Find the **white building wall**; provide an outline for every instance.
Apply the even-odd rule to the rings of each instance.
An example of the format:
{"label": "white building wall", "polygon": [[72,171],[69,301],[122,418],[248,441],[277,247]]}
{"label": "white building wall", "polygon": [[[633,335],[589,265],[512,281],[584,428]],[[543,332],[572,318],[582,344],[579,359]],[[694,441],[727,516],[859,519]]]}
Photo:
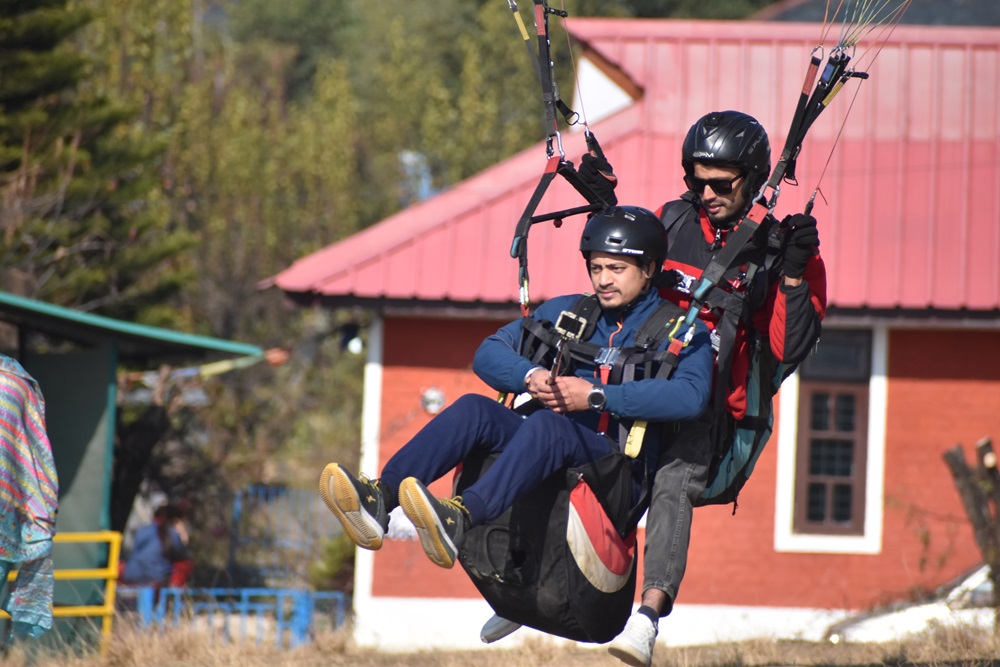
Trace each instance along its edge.
{"label": "white building wall", "polygon": [[[492,645],[483,644],[479,638],[480,627],[494,614],[485,600],[452,599],[375,598],[364,597],[355,601],[354,640],[358,645],[393,652],[407,652],[437,649],[470,650],[481,648],[511,648],[529,639],[564,644],[569,641],[530,629],[522,629]],[[659,645],[676,647],[763,638],[814,641],[820,641],[826,628],[846,615],[843,611],[699,605],[677,605],[670,616],[661,620],[658,641]],[[579,643],[580,647],[604,648],[599,645]]]}

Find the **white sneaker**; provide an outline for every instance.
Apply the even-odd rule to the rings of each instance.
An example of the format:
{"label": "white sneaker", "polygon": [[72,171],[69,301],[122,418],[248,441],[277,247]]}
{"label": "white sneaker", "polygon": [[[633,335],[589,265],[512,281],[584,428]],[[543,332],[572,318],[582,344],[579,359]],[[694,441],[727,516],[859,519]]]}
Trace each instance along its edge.
{"label": "white sneaker", "polygon": [[615,657],[633,667],[650,667],[652,660],[652,656],[658,631],[657,627],[646,615],[636,612],[631,615],[621,633],[609,644],[608,652]]}
{"label": "white sneaker", "polygon": [[509,635],[522,627],[521,624],[508,620],[498,615],[494,614],[486,623],[481,630],[481,640],[486,644],[492,643]]}

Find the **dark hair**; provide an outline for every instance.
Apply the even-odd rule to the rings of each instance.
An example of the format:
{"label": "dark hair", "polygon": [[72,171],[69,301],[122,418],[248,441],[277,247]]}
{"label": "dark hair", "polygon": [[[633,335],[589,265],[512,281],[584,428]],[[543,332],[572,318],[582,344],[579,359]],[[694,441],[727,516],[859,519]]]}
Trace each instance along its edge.
{"label": "dark hair", "polygon": [[161,505],[154,511],[154,522],[157,528],[157,535],[160,543],[161,551],[167,559],[173,561],[178,559],[180,552],[172,537],[171,532],[175,521],[186,517],[189,503],[182,501],[176,504],[171,502]]}

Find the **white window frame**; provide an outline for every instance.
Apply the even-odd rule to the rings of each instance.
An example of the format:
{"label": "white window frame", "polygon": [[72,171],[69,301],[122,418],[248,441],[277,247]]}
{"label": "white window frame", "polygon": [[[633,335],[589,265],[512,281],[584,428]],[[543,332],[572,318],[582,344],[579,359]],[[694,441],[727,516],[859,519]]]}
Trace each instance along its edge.
{"label": "white window frame", "polygon": [[776,552],[880,554],[882,549],[887,386],[888,327],[875,324],[872,328],[871,375],[869,386],[868,422],[865,491],[865,521],[862,535],[849,536],[797,533],[793,532],[796,458],[798,434],[797,424],[799,391],[799,377],[797,372],[784,381],[779,392],[779,415],[777,427],[777,467],[774,546]]}

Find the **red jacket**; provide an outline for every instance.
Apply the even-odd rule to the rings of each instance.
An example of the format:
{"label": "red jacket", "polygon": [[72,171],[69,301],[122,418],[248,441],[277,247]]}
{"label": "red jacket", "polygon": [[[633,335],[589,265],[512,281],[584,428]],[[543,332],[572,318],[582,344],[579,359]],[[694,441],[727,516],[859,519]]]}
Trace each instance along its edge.
{"label": "red jacket", "polygon": [[[760,271],[749,289],[750,312],[753,326],[769,344],[777,361],[793,364],[801,362],[815,345],[826,308],[826,272],[822,257],[817,254],[808,262],[801,286],[794,287],[784,286],[780,259],[767,271]],[[724,246],[727,232],[721,232],[720,245],[716,246],[716,231],[698,205],[685,199],[664,204],[657,212],[668,228],[668,247],[664,270],[676,271],[680,279],[675,287],[661,289],[661,295],[686,309],[690,306],[691,291],[720,246]],[[746,387],[749,362],[747,333],[745,323],[738,326],[727,398],[727,409],[735,419],[742,419],[746,411]],[[738,263],[725,273],[725,280],[736,289],[744,285],[747,265]],[[720,317],[719,309],[712,307],[710,294],[707,302],[698,315],[713,331]],[[752,248],[747,250],[747,257],[755,256]],[[763,250],[757,249],[757,257],[762,257]]]}

